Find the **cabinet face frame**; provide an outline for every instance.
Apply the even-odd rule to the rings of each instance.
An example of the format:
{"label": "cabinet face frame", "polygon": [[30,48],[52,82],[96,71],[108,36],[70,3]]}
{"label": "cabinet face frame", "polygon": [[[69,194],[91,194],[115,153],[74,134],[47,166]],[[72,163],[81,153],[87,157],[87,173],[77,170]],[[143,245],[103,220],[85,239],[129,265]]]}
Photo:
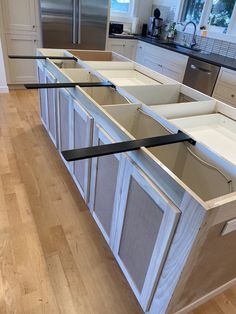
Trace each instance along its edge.
{"label": "cabinet face frame", "polygon": [[69,140],[68,145],[68,149],[72,149],[72,141],[71,130],[72,112],[71,108],[72,104],[72,97],[65,88],[61,89],[58,89],[57,100],[57,115],[58,135],[58,149],[61,157],[63,161],[70,173],[71,173],[71,163],[67,162],[64,158],[61,153],[62,151],[62,146],[61,139],[62,141],[61,130],[61,120],[62,116],[61,118],[60,102],[60,94],[61,92],[64,98],[67,99],[68,111],[68,122],[67,120],[68,125],[68,129],[69,135],[68,133]]}
{"label": "cabinet face frame", "polygon": [[[72,114],[71,133],[72,143],[73,149],[76,149],[75,144],[75,114],[78,114],[86,124],[86,138],[85,143],[86,141],[85,147],[89,147],[92,146],[93,128],[93,119],[89,113],[85,110],[83,108],[77,100],[73,99],[72,102]],[[84,189],[76,177],[75,169],[76,171],[76,164],[77,163],[73,162],[71,167],[72,171],[72,175],[75,182],[82,196],[86,203],[88,202],[89,196],[89,189],[91,170],[91,159],[86,159],[85,161],[84,159],[85,166],[84,187]]]}
{"label": "cabinet face frame", "polygon": [[[116,183],[115,198],[114,197],[113,212],[111,226],[110,237],[107,233],[95,212],[95,200],[96,186],[97,176],[98,162],[98,158],[93,158],[92,161],[91,174],[90,197],[89,207],[92,214],[105,239],[111,248],[113,245],[115,236],[116,224],[118,217],[118,210],[120,198],[120,189],[122,182],[123,178],[124,164],[124,158],[122,154],[117,154],[113,155],[119,162],[118,170],[118,174]],[[93,145],[99,145],[99,139],[105,144],[110,144],[115,142],[107,133],[104,129],[97,125],[96,125],[94,129],[94,134]]]}
{"label": "cabinet face frame", "polygon": [[[41,120],[45,128],[48,129],[48,107],[47,100],[46,89],[40,89],[38,90],[40,102],[39,104],[40,108],[40,114]],[[37,67],[38,79],[39,83],[46,83],[46,69],[42,63],[38,61],[37,63]],[[45,118],[44,120],[43,113],[43,106],[45,106],[44,111],[45,109]],[[42,74],[43,80],[41,77]]]}
{"label": "cabinet face frame", "polygon": [[[55,146],[58,147],[58,138],[57,117],[57,90],[55,89],[50,89],[52,90],[46,89],[46,93],[47,109],[47,114],[48,118],[47,129],[50,137]],[[56,83],[57,81],[57,80],[46,68],[45,73],[46,79],[46,83]],[[50,110],[49,106],[52,105],[54,108],[53,116],[54,122],[55,123],[54,130],[51,130],[50,121]],[[49,92],[53,93],[52,94],[52,104],[49,103]]]}
{"label": "cabinet face frame", "polygon": [[[120,200],[120,205],[118,211],[119,215],[117,221],[117,228],[115,233],[114,246],[114,254],[135,295],[144,311],[148,311],[162,270],[163,265],[171,243],[181,213],[179,209],[159,191],[159,190],[149,179],[129,158],[125,158],[124,165],[124,179],[122,185],[122,196]],[[163,218],[157,236],[149,265],[141,292],[139,291],[119,255],[119,251],[120,247],[126,211],[126,207],[128,203],[128,198],[130,185],[132,177],[136,181],[141,188],[147,193],[163,212]]]}

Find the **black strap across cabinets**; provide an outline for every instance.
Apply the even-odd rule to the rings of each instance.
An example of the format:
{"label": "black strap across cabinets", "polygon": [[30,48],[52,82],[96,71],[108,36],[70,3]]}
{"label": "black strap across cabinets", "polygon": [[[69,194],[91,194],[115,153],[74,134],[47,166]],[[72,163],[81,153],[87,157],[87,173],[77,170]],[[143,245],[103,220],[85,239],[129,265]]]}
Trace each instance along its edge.
{"label": "black strap across cabinets", "polygon": [[191,138],[187,135],[181,131],[177,132],[179,133],[167,135],[155,137],[147,138],[136,140],[122,142],[109,144],[91,147],[86,148],[78,149],[63,151],[62,154],[65,160],[69,162],[98,157],[127,152],[130,151],[134,151],[139,149],[142,147],[150,148],[153,147],[161,146],[183,142],[188,142],[195,146],[196,141]]}
{"label": "black strap across cabinets", "polygon": [[31,56],[15,55],[9,55],[8,57],[11,59],[16,59],[33,60],[44,60],[48,59],[61,60],[72,60],[76,61],[79,59],[74,56]]}
{"label": "black strap across cabinets", "polygon": [[73,88],[77,86],[84,88],[87,87],[111,87],[115,89],[116,87],[115,85],[108,81],[105,81],[101,82],[78,82],[60,83],[43,83],[27,84],[23,85],[28,89],[39,89],[58,88]]}

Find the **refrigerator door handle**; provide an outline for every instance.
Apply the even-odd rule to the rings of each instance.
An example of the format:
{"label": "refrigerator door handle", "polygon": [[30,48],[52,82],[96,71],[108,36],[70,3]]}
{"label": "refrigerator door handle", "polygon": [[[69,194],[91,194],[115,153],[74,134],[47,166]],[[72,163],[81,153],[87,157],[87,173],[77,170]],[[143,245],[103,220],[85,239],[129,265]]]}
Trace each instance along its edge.
{"label": "refrigerator door handle", "polygon": [[73,26],[72,35],[72,43],[75,44],[76,44],[76,32],[77,28],[76,17],[76,0],[72,0],[73,4],[72,11],[73,9],[73,24],[72,28]]}
{"label": "refrigerator door handle", "polygon": [[77,9],[78,7],[77,16],[77,44],[80,44],[81,42],[81,0],[77,0]]}

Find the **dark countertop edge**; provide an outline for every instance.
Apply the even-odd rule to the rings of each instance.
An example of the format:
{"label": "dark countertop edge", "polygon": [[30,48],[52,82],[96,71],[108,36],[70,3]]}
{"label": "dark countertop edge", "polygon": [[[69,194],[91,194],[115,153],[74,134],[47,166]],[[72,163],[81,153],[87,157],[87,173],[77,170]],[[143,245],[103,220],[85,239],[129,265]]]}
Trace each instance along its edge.
{"label": "dark countertop edge", "polygon": [[185,55],[192,58],[209,63],[213,65],[214,65],[226,68],[236,71],[236,59],[234,59],[220,55],[212,53],[208,54],[204,54],[197,52],[188,51],[184,49],[182,51],[173,47],[167,46],[164,44],[162,44],[165,40],[161,40],[153,39],[149,37],[138,36],[136,35],[132,37],[128,36],[109,35],[109,38],[114,39],[122,39],[126,40],[129,39],[133,40],[137,40],[165,49],[181,54]]}

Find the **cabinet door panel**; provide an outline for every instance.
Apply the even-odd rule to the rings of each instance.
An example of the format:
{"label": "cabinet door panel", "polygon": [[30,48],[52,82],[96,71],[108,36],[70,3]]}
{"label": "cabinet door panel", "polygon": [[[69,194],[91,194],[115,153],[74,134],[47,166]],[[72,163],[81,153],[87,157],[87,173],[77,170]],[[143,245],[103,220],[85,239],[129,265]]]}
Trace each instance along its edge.
{"label": "cabinet door panel", "polygon": [[[40,113],[42,122],[44,125],[46,129],[48,125],[48,110],[46,94],[46,90],[45,89],[41,89],[39,90],[40,106]],[[40,63],[38,63],[38,79],[40,83],[46,83],[46,78],[44,66]]]}
{"label": "cabinet door panel", "polygon": [[[48,131],[51,138],[56,147],[57,147],[57,90],[55,89],[47,89],[46,92],[47,97],[48,115]],[[57,81],[55,77],[51,76],[53,75],[47,71],[46,72],[46,83],[54,83]]]}
{"label": "cabinet door panel", "polygon": [[[117,207],[117,203],[119,199],[119,194],[117,190],[122,176],[122,168],[121,159],[122,159],[120,155],[112,155],[108,156],[104,156],[99,158],[93,159],[92,166],[91,196],[90,204],[90,208],[93,215],[105,238],[111,247],[113,240],[115,223],[116,221]],[[113,141],[106,132],[99,127],[96,127],[94,134],[94,145],[98,145],[109,144],[113,142]]]}
{"label": "cabinet door panel", "polygon": [[128,158],[126,158],[123,183],[122,186],[122,196],[118,212],[119,214],[115,240],[114,245],[114,254],[142,307],[146,312],[150,303],[159,276],[177,223],[179,218],[180,212],[152,183]]}
{"label": "cabinet door panel", "polygon": [[[9,63],[11,78],[11,84],[21,84],[37,82],[36,69],[35,60],[17,60],[9,59]],[[7,46],[7,50],[9,55],[35,55],[37,46],[37,39],[32,38],[32,36],[7,34],[6,36]]]}
{"label": "cabinet door panel", "polygon": [[[78,102],[73,101],[73,111],[72,116],[73,124],[72,128],[73,128],[72,134],[73,140],[73,148],[76,149],[92,146],[93,120],[89,113],[84,110]],[[73,163],[73,175],[76,183],[83,197],[86,202],[88,201],[90,176],[91,160],[86,158],[85,160],[77,161]]]}
{"label": "cabinet door panel", "polygon": [[60,151],[68,150],[71,148],[70,141],[70,113],[71,101],[71,97],[68,92],[64,89],[60,89],[62,90],[59,90],[58,103],[58,108],[59,114],[58,112],[59,120],[59,147]]}
{"label": "cabinet door panel", "polygon": [[14,31],[36,31],[36,9],[35,0],[3,0],[4,21],[5,27],[6,30],[11,32]]}

